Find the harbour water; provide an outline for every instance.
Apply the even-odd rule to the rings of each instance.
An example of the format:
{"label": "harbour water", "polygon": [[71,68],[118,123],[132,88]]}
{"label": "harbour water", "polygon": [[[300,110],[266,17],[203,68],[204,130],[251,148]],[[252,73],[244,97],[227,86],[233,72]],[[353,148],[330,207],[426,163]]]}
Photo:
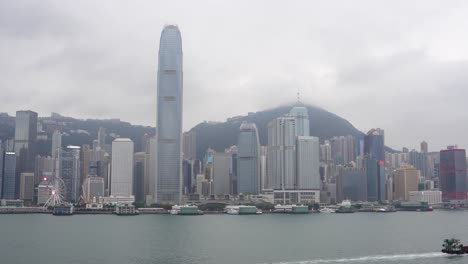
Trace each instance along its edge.
{"label": "harbour water", "polygon": [[242,215],[231,216],[226,215],[181,216],[165,215],[145,215],[121,217],[112,215],[79,215],[59,217],[45,214],[23,215],[0,215],[0,255],[1,263],[69,264],[82,263],[116,264],[185,263],[253,263],[299,263],[303,264],[330,263],[468,263],[468,256],[446,256],[440,252],[442,241],[445,237],[456,236],[468,245],[468,211],[435,211],[426,213],[418,212],[334,214],[284,215],[286,214]]}

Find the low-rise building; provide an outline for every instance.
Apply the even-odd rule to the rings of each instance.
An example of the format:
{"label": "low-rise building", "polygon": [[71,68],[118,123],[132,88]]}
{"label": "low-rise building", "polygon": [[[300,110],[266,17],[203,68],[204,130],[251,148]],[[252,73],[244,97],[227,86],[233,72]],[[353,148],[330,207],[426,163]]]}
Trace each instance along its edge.
{"label": "low-rise building", "polygon": [[428,191],[413,191],[409,192],[409,201],[414,202],[426,202],[430,205],[442,203],[442,192],[440,191],[434,190],[430,190]]}

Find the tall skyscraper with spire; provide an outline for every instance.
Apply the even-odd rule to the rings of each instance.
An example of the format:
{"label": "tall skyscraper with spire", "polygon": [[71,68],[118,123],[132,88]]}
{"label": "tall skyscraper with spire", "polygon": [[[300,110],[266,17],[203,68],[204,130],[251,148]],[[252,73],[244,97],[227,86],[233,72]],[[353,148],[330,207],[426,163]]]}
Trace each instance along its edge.
{"label": "tall skyscraper with spire", "polygon": [[182,118],[183,74],[182,70],[183,66],[183,60],[181,34],[177,26],[173,25],[164,26],[160,40],[158,69],[157,92],[157,143],[156,166],[157,168],[155,186],[155,202],[172,202],[176,203],[180,201],[182,189],[181,185],[182,171]]}

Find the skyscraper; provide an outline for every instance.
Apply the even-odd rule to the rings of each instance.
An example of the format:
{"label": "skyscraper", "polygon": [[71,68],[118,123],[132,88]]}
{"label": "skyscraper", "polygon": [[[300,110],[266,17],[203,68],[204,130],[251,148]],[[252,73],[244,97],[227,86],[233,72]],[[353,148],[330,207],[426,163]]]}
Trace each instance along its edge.
{"label": "skyscraper", "polygon": [[386,181],[385,174],[385,156],[384,147],[385,149],[384,140],[384,130],[378,128],[376,129],[371,129],[366,135],[364,141],[364,147],[365,163],[367,171],[367,189],[368,201],[385,201],[385,185]]}
{"label": "skyscraper", "polygon": [[406,166],[401,168],[400,168],[395,171],[393,176],[394,192],[393,199],[401,201],[409,201],[409,193],[412,191],[418,191],[418,187],[420,175],[420,171],[415,168],[411,166]]}
{"label": "skyscraper", "polygon": [[111,195],[116,196],[125,196],[127,197],[133,195],[133,176],[134,154],[134,144],[132,140],[128,138],[116,138],[112,143],[112,150],[111,173]]}
{"label": "skyscraper", "polygon": [[51,154],[52,158],[56,159],[56,153],[57,149],[61,149],[62,145],[62,135],[60,131],[59,130],[55,130],[53,133],[52,138],[52,145]]}
{"label": "skyscraper", "polygon": [[144,152],[138,152],[134,154],[134,163],[133,184],[133,193],[135,197],[135,202],[139,202],[141,203],[145,201],[145,184],[144,186],[145,172],[146,158],[147,154]]}
{"label": "skyscraper", "polygon": [[309,126],[309,122],[308,111],[306,107],[299,102],[290,110],[289,115],[296,118],[296,126],[297,126],[296,130],[297,136],[308,136],[310,135],[309,130],[310,130]]}
{"label": "skyscraper", "polygon": [[59,159],[58,165],[59,163],[60,168],[55,168],[60,172],[60,176],[64,183],[66,188],[65,195],[65,199],[70,202],[79,202],[81,182],[80,175],[80,147],[76,146],[67,146],[65,150],[58,151],[57,159]]}
{"label": "skyscraper", "polygon": [[17,159],[17,165],[15,182],[15,196],[19,197],[20,177],[21,172],[34,172],[34,166],[36,149],[37,127],[37,120],[38,116],[36,112],[30,111],[16,111],[15,128],[14,151],[16,153]]}
{"label": "skyscraper", "polygon": [[305,136],[298,136],[297,139],[297,189],[315,189],[320,190],[319,160],[319,138],[315,137]]}
{"label": "skyscraper", "polygon": [[15,152],[5,152],[3,158],[3,185],[2,198],[5,199],[14,199],[16,198],[15,194],[16,186],[16,156]]}
{"label": "skyscraper", "polygon": [[237,161],[237,189],[238,193],[259,193],[261,184],[260,182],[259,151],[260,147],[257,126],[253,123],[242,123],[240,127],[240,132],[238,138],[238,142],[237,146],[238,150]]}
{"label": "skyscraper", "polygon": [[155,190],[156,202],[179,202],[181,198],[182,186],[182,147],[181,143],[182,135],[182,127],[183,77],[182,44],[180,31],[177,26],[169,25],[164,27],[160,39],[157,88],[157,147],[156,164],[157,172],[155,185]]}
{"label": "skyscraper", "polygon": [[269,188],[280,190],[289,189],[295,189],[296,161],[296,118],[287,116],[283,117],[279,117],[273,120],[268,123],[268,158],[267,167],[269,181],[273,184]]}
{"label": "skyscraper", "polygon": [[440,151],[440,189],[442,192],[442,196],[444,200],[461,199],[467,199],[468,185],[467,174],[466,155],[466,151],[463,149],[451,148],[449,149]]}
{"label": "skyscraper", "polygon": [[189,131],[184,133],[183,134],[183,153],[184,159],[192,159],[190,160],[196,159],[196,132],[194,131]]}
{"label": "skyscraper", "polygon": [[98,136],[97,143],[99,147],[103,150],[105,149],[106,137],[106,133],[105,128],[101,127],[98,130]]}
{"label": "skyscraper", "polygon": [[20,183],[20,193],[19,198],[26,201],[32,202],[34,197],[34,173],[30,172],[23,172],[22,174],[21,172]]}
{"label": "skyscraper", "polygon": [[231,188],[231,179],[230,175],[232,162],[231,160],[232,156],[228,153],[220,153],[216,152],[213,158],[213,175],[214,195],[223,195],[230,194]]}

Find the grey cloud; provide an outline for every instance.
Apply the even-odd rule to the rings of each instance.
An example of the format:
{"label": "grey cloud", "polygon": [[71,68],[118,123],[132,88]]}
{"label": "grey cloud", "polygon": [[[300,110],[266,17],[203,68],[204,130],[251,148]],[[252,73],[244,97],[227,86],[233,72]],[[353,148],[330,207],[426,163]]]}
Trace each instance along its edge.
{"label": "grey cloud", "polygon": [[319,106],[346,118],[362,131],[379,126],[386,129],[386,143],[395,148],[406,146],[414,149],[422,139],[429,141],[431,151],[455,143],[468,148],[465,134],[468,129],[467,84],[468,38],[462,34],[468,22],[466,1],[397,1],[387,2],[365,1],[342,2],[278,1],[134,1],[1,1],[0,6],[0,67],[1,111],[12,113],[18,109],[33,109],[45,116],[52,111],[83,118],[119,118],[138,124],[155,125],[157,53],[160,31],[165,23],[178,23],[182,32],[184,59],[184,128],[188,129],[204,120],[224,120],[228,117],[268,108],[294,101],[299,89],[302,101]]}

